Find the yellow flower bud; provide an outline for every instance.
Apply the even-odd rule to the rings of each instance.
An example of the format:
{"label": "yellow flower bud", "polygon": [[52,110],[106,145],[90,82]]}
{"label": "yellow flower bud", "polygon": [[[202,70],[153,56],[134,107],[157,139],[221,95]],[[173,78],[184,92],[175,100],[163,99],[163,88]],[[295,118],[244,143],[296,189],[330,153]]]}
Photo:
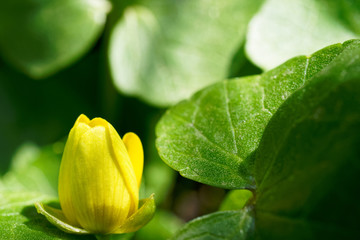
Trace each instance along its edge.
{"label": "yellow flower bud", "polygon": [[95,118],[90,121],[85,115],[80,115],[70,132],[63,155],[59,175],[59,196],[62,212],[41,204],[37,204],[38,211],[44,215],[53,223],[65,231],[80,234],[92,233],[99,234],[121,233],[135,231],[147,223],[151,218],[155,209],[154,202],[151,196],[138,211],[139,199],[139,189],[141,181],[143,166],[143,151],[140,139],[133,133],[127,133],[122,140],[112,125],[102,118]]}

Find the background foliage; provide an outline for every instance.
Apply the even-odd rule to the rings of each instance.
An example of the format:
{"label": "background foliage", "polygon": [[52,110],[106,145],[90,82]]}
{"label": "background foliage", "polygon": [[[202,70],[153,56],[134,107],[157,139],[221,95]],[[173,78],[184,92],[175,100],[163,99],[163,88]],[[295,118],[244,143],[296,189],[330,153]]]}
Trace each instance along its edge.
{"label": "background foliage", "polygon": [[121,136],[130,131],[139,134],[145,149],[145,166],[141,194],[145,198],[155,191],[158,210],[152,222],[135,234],[112,236],[113,239],[317,239],[357,239],[360,235],[358,228],[359,175],[360,69],[360,42],[355,40],[337,44],[360,36],[360,0],[300,0],[185,0],[181,1],[165,0],[111,0],[15,0],[0,2],[0,223],[0,239],[82,239],[59,231],[37,213],[32,203],[38,200],[57,203],[57,174],[66,137],[78,115],[84,113],[91,118],[100,116],[112,123]]}

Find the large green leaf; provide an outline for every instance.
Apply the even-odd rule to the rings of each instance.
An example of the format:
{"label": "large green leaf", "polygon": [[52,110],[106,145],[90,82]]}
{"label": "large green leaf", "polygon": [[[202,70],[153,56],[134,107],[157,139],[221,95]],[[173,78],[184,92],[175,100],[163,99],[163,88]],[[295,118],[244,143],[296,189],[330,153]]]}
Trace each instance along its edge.
{"label": "large green leaf", "polygon": [[245,208],[243,210],[231,211],[222,211],[203,216],[193,220],[187,224],[174,235],[171,239],[182,240],[188,239],[197,240],[216,240],[220,239],[229,240],[241,240],[246,239],[248,240],[253,239],[254,224],[253,211],[249,209]]}
{"label": "large green leaf", "polygon": [[310,54],[315,51],[328,45],[343,41],[360,36],[360,1],[356,0],[343,0],[339,1],[325,0],[267,0],[261,9],[250,22],[247,36],[246,51],[250,59],[256,64],[264,69],[270,69],[280,64],[286,60],[297,55]]}
{"label": "large green leaf", "polygon": [[95,41],[99,35],[105,23],[106,18],[106,14],[110,7],[109,3],[105,0],[11,0],[11,1],[0,1],[0,54],[7,60],[28,75],[34,78],[42,78],[52,74],[67,66],[73,62],[86,52]]}
{"label": "large green leaf", "polygon": [[111,72],[115,84],[120,91],[126,94],[137,96],[152,104],[160,106],[166,106],[188,97],[193,93],[203,87],[227,77],[231,64],[231,60],[239,48],[243,45],[248,22],[261,4],[262,0],[249,1],[245,0],[188,0],[178,1],[160,0],[146,1],[136,1],[140,5],[126,7],[122,16],[114,27],[111,33],[108,52]]}
{"label": "large green leaf", "polygon": [[45,240],[51,240],[90,239],[95,239],[95,237],[91,236],[82,237],[65,233],[58,229],[49,222],[42,215],[38,214],[34,206],[34,203],[40,201],[51,201],[52,199],[38,193],[20,192],[14,192],[0,191],[0,239],[32,240],[36,240],[40,239]]}
{"label": "large green leaf", "polygon": [[360,139],[360,53],[359,44],[349,46],[328,66],[312,78],[308,85],[291,96],[277,112],[267,126],[258,149],[255,174],[257,185],[256,216],[256,225],[259,236],[264,239],[359,239],[360,235],[359,223],[360,209],[360,153],[359,149]]}
{"label": "large green leaf", "polygon": [[258,76],[253,76],[219,83],[209,87],[197,93],[189,100],[183,101],[167,111],[157,125],[157,145],[160,155],[165,162],[186,177],[204,183],[225,188],[255,188],[253,173],[254,152],[257,148],[267,123],[280,105],[296,90],[303,87],[309,79],[328,65],[344,50],[352,47],[359,46],[359,41],[350,41],[343,44],[337,44],[319,51],[308,57],[303,56],[292,59],[275,69]]}

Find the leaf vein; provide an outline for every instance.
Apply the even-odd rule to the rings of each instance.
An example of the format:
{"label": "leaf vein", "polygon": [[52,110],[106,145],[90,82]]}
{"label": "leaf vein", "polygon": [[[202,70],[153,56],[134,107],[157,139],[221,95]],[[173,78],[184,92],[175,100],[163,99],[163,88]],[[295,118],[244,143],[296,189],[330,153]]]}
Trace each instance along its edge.
{"label": "leaf vein", "polygon": [[196,133],[213,146],[222,152],[226,155],[240,163],[244,160],[243,159],[239,157],[239,156],[229,152],[225,149],[212,141],[197,128],[190,122],[180,115],[175,113],[176,112],[172,112],[172,115],[176,118],[185,123],[187,123],[188,126],[196,131]]}
{"label": "leaf vein", "polygon": [[[234,168],[221,162],[218,162],[212,161],[208,159],[201,156],[195,156],[181,152],[181,151],[174,150],[174,152],[180,153],[179,154],[184,156],[196,158],[197,160],[205,162],[209,162],[216,165],[219,165],[226,168],[230,170],[231,171],[227,173],[230,174],[238,178],[238,177],[242,178],[240,176],[234,173],[233,172]],[[181,171],[185,169],[191,169],[188,167],[190,166],[188,166],[178,171]],[[197,175],[197,172],[193,169],[190,170],[194,171]]]}
{"label": "leaf vein", "polygon": [[224,87],[224,93],[226,104],[225,103],[226,109],[226,113],[230,127],[233,140],[234,148],[234,154],[237,154],[238,152],[237,143],[235,134],[235,130],[233,124],[232,118],[230,113],[229,100],[228,94],[227,81],[225,81],[223,85]]}

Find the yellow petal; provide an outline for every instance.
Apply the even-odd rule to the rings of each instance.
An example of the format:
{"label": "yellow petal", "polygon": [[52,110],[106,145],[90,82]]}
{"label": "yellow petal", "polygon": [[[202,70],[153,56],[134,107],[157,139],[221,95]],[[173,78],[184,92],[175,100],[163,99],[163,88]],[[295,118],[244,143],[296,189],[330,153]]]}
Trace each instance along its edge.
{"label": "yellow petal", "polygon": [[[83,228],[95,233],[107,233],[112,231],[126,219],[132,204],[128,189],[126,177],[121,172],[111,150],[112,143],[109,138],[107,128],[101,123],[96,124],[90,130],[83,134],[79,142],[73,165],[73,176],[78,176],[73,179],[71,189],[72,195],[74,196],[73,201],[77,208],[74,210],[78,221]],[[125,151],[118,147],[119,154],[124,162],[129,161]]]}
{"label": "yellow petal", "polygon": [[73,156],[76,152],[77,147],[80,139],[83,134],[91,128],[87,124],[90,120],[83,114],[79,116],[70,132],[64,151],[61,163],[59,175],[59,195],[61,206],[66,217],[71,225],[76,226],[80,226],[74,214],[74,207],[71,194],[69,190],[69,186],[71,185],[71,180],[77,176],[73,176],[72,168]]}
{"label": "yellow petal", "polygon": [[135,133],[129,132],[124,135],[123,140],[131,160],[134,170],[138,185],[139,189],[140,187],[143,170],[144,158],[144,156],[142,144],[140,139]]}
{"label": "yellow petal", "polygon": [[[124,178],[126,186],[129,192],[132,202],[131,200],[132,205],[130,207],[129,216],[133,214],[137,210],[138,206],[139,196],[139,188],[137,185],[137,181],[132,163],[131,162],[129,155],[123,142],[118,134],[111,124],[109,124],[109,135],[112,143],[113,153],[118,162],[119,169],[121,174]],[[123,160],[126,159],[126,161]]]}

